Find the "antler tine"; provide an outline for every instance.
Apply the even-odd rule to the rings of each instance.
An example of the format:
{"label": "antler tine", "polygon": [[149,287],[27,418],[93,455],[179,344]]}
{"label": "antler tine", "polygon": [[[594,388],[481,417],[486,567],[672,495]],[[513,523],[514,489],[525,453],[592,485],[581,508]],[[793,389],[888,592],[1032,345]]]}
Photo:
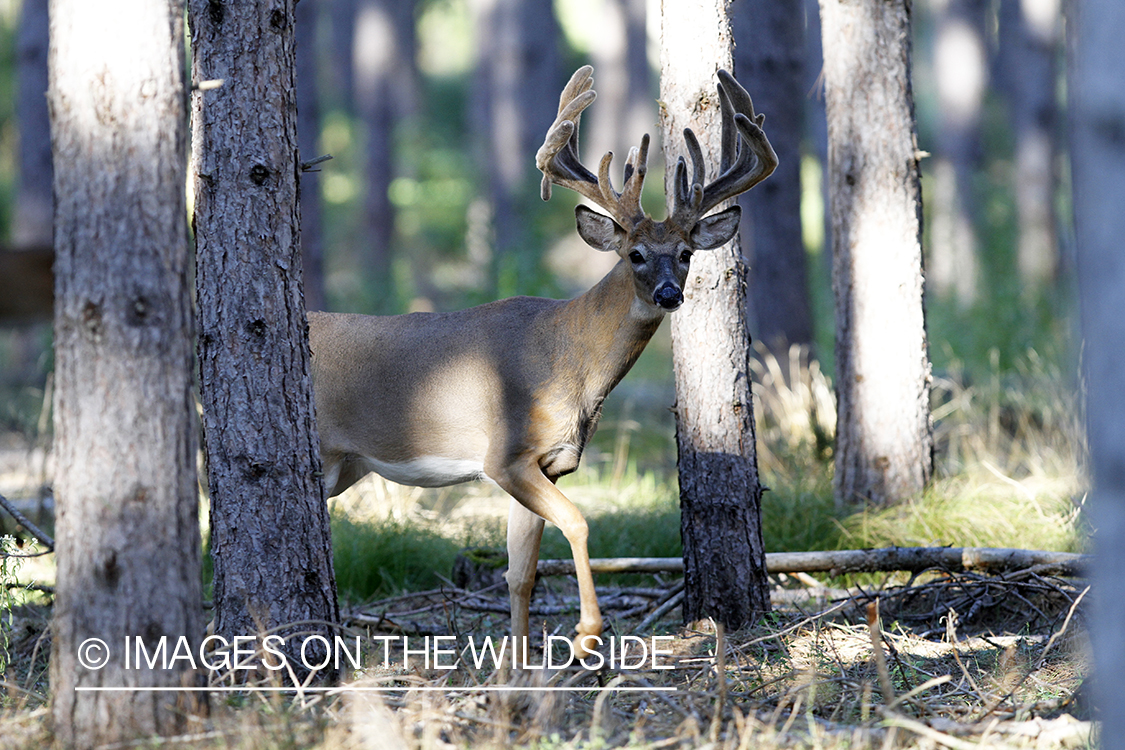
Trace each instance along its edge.
{"label": "antler tine", "polygon": [[692,176],[690,182],[687,176],[687,163],[683,156],[678,158],[673,182],[674,188],[671,216],[676,223],[688,229],[704,214],[700,209],[704,193],[702,185],[704,178],[704,161],[701,147],[693,131],[686,127],[683,132],[685,143],[692,165]]}
{"label": "antler tine", "polygon": [[718,70],[719,81],[718,87],[722,122],[720,165],[720,176],[703,187],[702,153],[695,135],[687,128],[684,133],[687,149],[693,161],[693,179],[689,186],[686,175],[686,166],[682,157],[677,165],[672,218],[684,228],[689,228],[710,210],[723,201],[750,189],[770,175],[777,166],[777,157],[762,128],[765,118],[763,114],[755,114],[750,95],[726,70]]}
{"label": "antler tine", "polygon": [[643,216],[639,203],[640,185],[646,171],[648,136],[643,137],[640,157],[636,161],[631,151],[625,170],[624,198],[613,189],[609,174],[613,154],[609,151],[602,157],[597,177],[581,163],[578,153],[578,136],[580,115],[594,100],[592,66],[584,66],[575,72],[561,94],[558,114],[536,156],[536,165],[542,171],[541,198],[549,200],[553,183],[573,190],[606,210],[622,227],[629,228]]}
{"label": "antler tine", "polygon": [[726,173],[736,159],[738,143],[738,132],[734,125],[735,109],[725,86],[720,82],[718,88],[720,99],[721,120],[722,124],[720,174]]}
{"label": "antler tine", "polygon": [[625,166],[623,191],[620,202],[624,210],[637,218],[643,218],[644,213],[641,207],[640,199],[644,181],[647,174],[647,160],[650,141],[647,132],[642,138],[639,149],[635,147],[630,150]]}
{"label": "antler tine", "polygon": [[[738,135],[731,134],[731,140],[742,140],[736,159],[726,169],[722,169],[720,176],[705,188],[703,203],[701,209],[704,213],[724,200],[749,190],[771,174],[778,164],[778,159],[762,128],[765,118],[765,114],[755,114],[751,97],[744,87],[726,70],[718,70],[720,100],[729,103],[733,113],[733,123]],[[724,146],[731,123],[724,118]],[[732,145],[724,155],[734,155],[735,151]],[[756,157],[751,165],[751,156]]]}

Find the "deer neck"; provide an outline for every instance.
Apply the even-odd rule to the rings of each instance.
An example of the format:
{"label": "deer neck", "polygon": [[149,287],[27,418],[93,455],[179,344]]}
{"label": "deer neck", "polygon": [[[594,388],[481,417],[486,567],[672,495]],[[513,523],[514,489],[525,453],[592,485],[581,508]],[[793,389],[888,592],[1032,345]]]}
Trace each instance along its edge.
{"label": "deer neck", "polygon": [[630,369],[658,328],[665,312],[654,306],[645,304],[636,297],[631,269],[625,261],[620,261],[601,281],[585,293],[565,304],[559,312],[560,322],[567,333],[568,349],[564,356],[566,361],[560,363],[581,379],[586,391],[600,402]]}

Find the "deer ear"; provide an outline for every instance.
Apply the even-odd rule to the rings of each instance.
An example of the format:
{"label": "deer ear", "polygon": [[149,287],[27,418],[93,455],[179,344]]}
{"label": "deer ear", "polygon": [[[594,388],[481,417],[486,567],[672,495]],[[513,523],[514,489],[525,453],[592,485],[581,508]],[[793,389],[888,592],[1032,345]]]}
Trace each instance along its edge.
{"label": "deer ear", "polygon": [[617,252],[622,247],[627,236],[627,232],[611,218],[596,212],[583,205],[578,205],[575,209],[578,233],[587,244],[598,250],[606,252]]}
{"label": "deer ear", "polygon": [[716,248],[730,241],[737,233],[741,216],[741,208],[736,205],[727,209],[699,220],[691,231],[691,242],[694,248],[700,250],[707,250]]}

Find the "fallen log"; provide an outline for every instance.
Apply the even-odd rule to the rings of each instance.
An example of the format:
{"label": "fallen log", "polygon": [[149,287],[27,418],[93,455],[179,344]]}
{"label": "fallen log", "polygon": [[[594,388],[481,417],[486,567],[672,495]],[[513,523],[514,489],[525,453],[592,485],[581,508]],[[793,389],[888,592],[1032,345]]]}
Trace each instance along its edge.
{"label": "fallen log", "polygon": [[[999,548],[954,547],[890,547],[878,549],[772,553],[766,553],[766,566],[769,573],[800,573],[827,572],[834,576],[846,573],[907,571],[915,573],[930,569],[940,569],[952,572],[976,572],[998,574],[1034,568],[1039,573],[1047,575],[1079,576],[1085,573],[1091,561],[1091,555],[1046,551]],[[682,558],[602,558],[590,560],[592,571],[596,573],[683,573]],[[573,560],[540,560],[536,571],[541,577],[574,574]]]}

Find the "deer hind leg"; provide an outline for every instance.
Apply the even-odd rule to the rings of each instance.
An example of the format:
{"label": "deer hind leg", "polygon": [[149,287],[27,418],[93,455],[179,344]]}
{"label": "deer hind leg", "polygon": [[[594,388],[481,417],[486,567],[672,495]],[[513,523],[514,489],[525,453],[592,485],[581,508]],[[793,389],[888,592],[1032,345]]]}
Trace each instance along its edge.
{"label": "deer hind leg", "polygon": [[[593,652],[596,642],[586,640],[602,633],[602,619],[598,605],[587,549],[588,526],[580,511],[542,472],[535,462],[526,462],[508,466],[492,476],[502,488],[515,498],[524,508],[554,524],[560,529],[570,545],[575,566],[580,596],[580,617],[576,628],[575,653],[578,658],[585,658]],[[534,572],[533,566],[530,571],[533,582]]]}
{"label": "deer hind leg", "polygon": [[513,664],[518,667],[523,665],[529,634],[529,612],[530,600],[536,577],[536,569],[544,523],[544,519],[528,510],[513,497],[510,502],[507,531],[507,542],[509,566],[506,576],[509,588],[511,615],[511,626],[513,649]]}

